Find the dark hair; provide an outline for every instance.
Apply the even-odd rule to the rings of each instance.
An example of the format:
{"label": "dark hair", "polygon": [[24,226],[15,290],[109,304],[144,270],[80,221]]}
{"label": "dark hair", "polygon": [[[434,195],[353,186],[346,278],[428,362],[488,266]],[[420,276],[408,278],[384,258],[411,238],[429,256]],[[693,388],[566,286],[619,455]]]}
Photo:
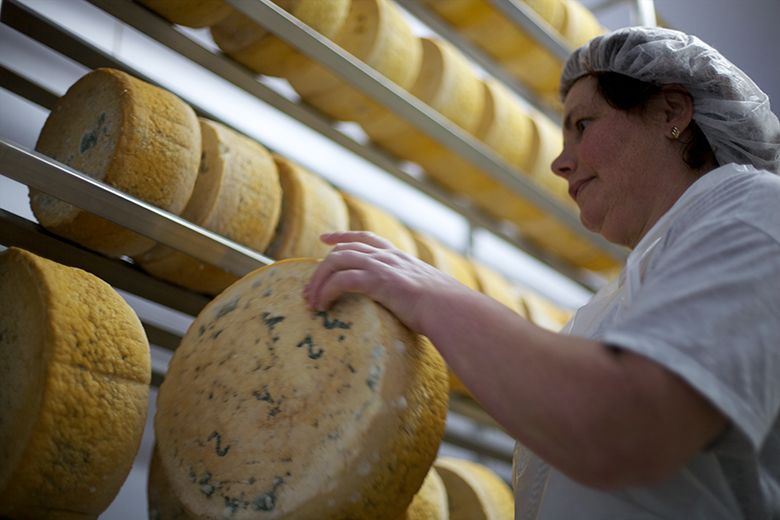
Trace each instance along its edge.
{"label": "dark hair", "polygon": [[[642,114],[650,100],[661,93],[661,86],[639,80],[616,72],[598,72],[593,74],[597,81],[597,91],[611,107],[627,112]],[[694,170],[701,168],[709,161],[715,161],[713,151],[706,137],[694,120],[689,125],[692,132],[690,140],[686,144],[683,153],[683,161]]]}

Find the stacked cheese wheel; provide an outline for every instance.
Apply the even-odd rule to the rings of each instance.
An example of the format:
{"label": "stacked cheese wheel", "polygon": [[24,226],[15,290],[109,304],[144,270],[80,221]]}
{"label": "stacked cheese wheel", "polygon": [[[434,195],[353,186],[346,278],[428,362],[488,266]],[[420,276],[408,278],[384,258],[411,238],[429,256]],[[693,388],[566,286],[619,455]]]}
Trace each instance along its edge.
{"label": "stacked cheese wheel", "polygon": [[436,460],[434,467],[444,483],[448,498],[450,520],[512,520],[514,516],[514,499],[511,488],[494,472],[484,465],[471,461],[450,457],[441,457]]}
{"label": "stacked cheese wheel", "polygon": [[525,309],[526,316],[532,323],[555,332],[559,332],[572,316],[572,312],[555,304],[548,299],[529,289],[524,288],[518,291],[519,296],[518,300],[520,305]]}
{"label": "stacked cheese wheel", "polygon": [[[203,142],[199,174],[193,193],[181,216],[190,221],[258,251],[264,251],[269,244],[279,220],[282,197],[277,169],[271,154],[256,142],[214,121],[200,119]],[[144,269],[154,275],[199,292],[215,295],[235,281],[238,277],[163,245],[159,245],[135,259]]]}
{"label": "stacked cheese wheel", "polygon": [[324,232],[345,231],[349,229],[349,214],[343,198],[339,192],[327,182],[296,163],[278,155],[274,155],[282,187],[282,212],[278,228],[274,238],[268,249],[268,253],[272,258],[279,259],[298,257],[324,257],[331,248],[319,240],[319,236]]}
{"label": "stacked cheese wheel", "polygon": [[[187,203],[196,181],[201,150],[200,128],[193,109],[172,94],[114,69],[97,69],[80,78],[57,102],[46,120],[36,145],[37,150],[81,172],[172,213],[179,214]],[[41,192],[31,190],[30,196],[32,210],[41,225],[52,231],[110,256],[139,255],[154,247],[153,241]]]}
{"label": "stacked cheese wheel", "polygon": [[352,231],[369,231],[386,239],[399,249],[412,255],[417,256],[417,248],[411,232],[396,217],[372,204],[354,196],[342,193],[349,212],[349,226]]}
{"label": "stacked cheese wheel", "polygon": [[442,436],[447,408],[447,379],[443,361],[431,345],[404,327],[381,306],[355,294],[344,298],[328,312],[309,311],[301,294],[316,265],[315,260],[288,260],[269,265],[246,276],[215,298],[194,321],[173,357],[164,383],[160,387],[155,427],[160,463],[174,495],[192,515],[210,518],[399,518],[421,485],[435,457]]}
{"label": "stacked cheese wheel", "polygon": [[[239,11],[232,10],[230,14],[211,27],[210,31],[215,42],[223,52],[255,72],[266,75],[284,77],[302,68],[309,66],[311,62],[308,58],[272,34]],[[278,4],[311,28],[327,38],[333,39],[345,24],[351,3],[350,0],[298,0],[294,2],[275,0]]]}
{"label": "stacked cheese wheel", "polygon": [[23,250],[12,248],[0,254],[0,518],[96,518],[112,501],[127,476],[139,446],[145,422],[151,370],[149,348],[144,331],[135,313],[109,285],[89,273],[44,259]]}
{"label": "stacked cheese wheel", "polygon": [[[510,73],[552,103],[557,104],[557,93],[562,63],[528,34],[508,19],[487,0],[455,0],[451,1],[425,0],[430,7],[468,39],[484,50]],[[525,0],[525,2],[553,32],[558,34],[562,40],[573,49],[605,31],[594,15],[577,0]]]}

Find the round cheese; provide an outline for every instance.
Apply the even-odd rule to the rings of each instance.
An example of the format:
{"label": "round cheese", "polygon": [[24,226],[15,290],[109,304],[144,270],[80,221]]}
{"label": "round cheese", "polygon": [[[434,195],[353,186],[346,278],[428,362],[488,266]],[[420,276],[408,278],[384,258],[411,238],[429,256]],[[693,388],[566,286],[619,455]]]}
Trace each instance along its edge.
{"label": "round cheese", "polygon": [[343,198],[337,190],[324,180],[291,161],[274,154],[274,159],[277,165],[283,192],[282,209],[279,224],[274,238],[267,251],[270,258],[279,259],[298,257],[324,257],[331,247],[320,241],[319,237],[322,233],[349,230],[349,217],[347,208]]}
{"label": "round cheese", "polygon": [[155,446],[153,450],[148,470],[147,481],[147,491],[148,513],[150,520],[197,520],[197,517],[189,513],[183,506],[174,493],[160,462],[157,446]]}
{"label": "round cheese", "polygon": [[[419,40],[414,34],[399,7],[391,0],[357,0],[351,2],[347,18],[334,38],[334,42],[349,53],[401,88],[408,89],[414,81],[420,69],[422,51]],[[286,77],[296,92],[309,104],[335,119],[359,122],[372,119],[376,113],[384,110],[375,101],[345,83],[337,76],[315,62],[309,63],[289,72]]]}
{"label": "round cheese", "polygon": [[572,313],[554,304],[545,298],[530,290],[523,290],[520,294],[520,304],[525,307],[529,321],[541,327],[551,330],[555,332],[559,332],[571,317]]}
{"label": "round cheese", "polygon": [[109,285],[89,273],[44,259],[20,249],[11,248],[0,254],[0,462],[0,518],[95,518],[110,505],[128,474],[139,446],[145,423],[151,370],[149,348],[143,328],[135,313]]}
{"label": "round cheese", "polygon": [[173,23],[195,28],[208,27],[218,22],[229,14],[232,9],[222,0],[139,0],[139,2],[161,15]]}
{"label": "round cheese", "polygon": [[473,260],[469,260],[480,292],[490,297],[503,304],[520,315],[526,317],[525,310],[519,303],[515,290],[503,275],[482,263]]}
{"label": "round cheese", "polygon": [[349,518],[396,519],[405,511],[425,477],[439,447],[447,411],[447,383],[444,362],[431,344],[405,327],[383,307],[360,295],[346,295],[326,313],[309,310],[301,294],[318,264],[315,259],[297,259],[274,263],[247,275],[208,304],[191,325],[170,362],[168,373],[159,390],[155,428],[160,460],[174,493],[188,511],[205,518],[299,518],[334,519]]}
{"label": "round cheese", "polygon": [[599,22],[595,15],[586,7],[577,0],[563,0],[563,5],[565,13],[563,25],[560,32],[566,42],[573,48],[577,48],[583,45],[596,36],[603,34],[606,30]]}
{"label": "round cheese", "polygon": [[[239,11],[233,10],[230,14],[210,29],[212,37],[221,50],[250,69],[258,73],[272,76],[285,77],[297,69],[308,66],[310,59],[290,46]],[[274,2],[326,38],[333,39],[344,24],[349,10],[350,0],[274,0]]]}
{"label": "round cheese", "polygon": [[412,255],[417,256],[417,250],[411,232],[393,215],[367,202],[342,192],[349,214],[350,229],[356,231],[370,231],[388,240],[399,249]]}
{"label": "round cheese", "polygon": [[422,486],[415,496],[412,502],[405,513],[399,520],[449,520],[448,498],[444,484],[434,467],[431,467],[424,481]]}
{"label": "round cheese", "polygon": [[[413,95],[453,123],[467,132],[473,132],[479,123],[484,103],[484,94],[482,84],[471,64],[461,52],[449,43],[440,39],[422,38],[422,64],[420,72],[410,90]],[[360,122],[364,130],[375,143],[401,158],[417,162],[426,167],[425,159],[441,153],[444,149],[440,144],[393,113],[385,110]]]}
{"label": "round cheese", "polygon": [[514,520],[514,498],[511,488],[495,472],[483,465],[475,462],[449,457],[441,457],[436,460],[434,466],[444,482],[449,500],[450,520]]}
{"label": "round cheese", "polygon": [[[36,150],[81,172],[129,194],[177,215],[183,210],[191,194],[197,177],[201,148],[200,130],[196,116],[191,107],[172,94],[114,69],[97,69],[82,77],[56,102],[43,127],[36,145]],[[39,191],[30,190],[31,209],[42,226],[49,230],[109,256],[138,255],[152,248],[155,243],[149,239]]]}
{"label": "round cheese", "polygon": [[[201,118],[202,154],[198,178],[191,197],[182,215],[187,220],[260,252],[265,251],[271,240],[280,216],[282,195],[278,172],[271,154],[260,144],[216,122]],[[146,270],[156,276],[196,291],[215,295],[236,280],[236,276],[163,245],[157,245],[150,251],[134,259]]]}
{"label": "round cheese", "polygon": [[412,232],[418,252],[418,258],[447,274],[451,276],[464,285],[474,290],[478,290],[478,285],[471,267],[467,259],[454,251],[437,240],[429,236],[420,233]]}
{"label": "round cheese", "polygon": [[[412,231],[419,258],[430,265],[451,276],[464,285],[474,290],[479,290],[477,281],[473,270],[467,259],[444,245],[434,238]],[[450,391],[468,395],[469,391],[453,371],[449,370]]]}

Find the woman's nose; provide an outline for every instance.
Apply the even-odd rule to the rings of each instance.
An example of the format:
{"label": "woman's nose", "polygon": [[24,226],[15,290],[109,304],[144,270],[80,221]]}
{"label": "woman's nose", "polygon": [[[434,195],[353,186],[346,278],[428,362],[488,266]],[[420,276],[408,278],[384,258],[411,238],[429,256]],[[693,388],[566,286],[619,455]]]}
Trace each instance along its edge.
{"label": "woman's nose", "polygon": [[555,158],[551,164],[551,168],[554,173],[559,176],[565,178],[572,174],[576,166],[576,163],[572,154],[564,147],[560,154]]}

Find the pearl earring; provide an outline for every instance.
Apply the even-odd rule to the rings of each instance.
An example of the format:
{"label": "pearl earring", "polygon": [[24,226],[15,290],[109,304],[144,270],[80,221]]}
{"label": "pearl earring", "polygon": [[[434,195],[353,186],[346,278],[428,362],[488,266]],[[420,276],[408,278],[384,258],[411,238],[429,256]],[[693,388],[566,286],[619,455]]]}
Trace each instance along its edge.
{"label": "pearl earring", "polygon": [[673,126],[671,130],[671,138],[675,140],[679,138],[680,134],[680,130],[677,126]]}

